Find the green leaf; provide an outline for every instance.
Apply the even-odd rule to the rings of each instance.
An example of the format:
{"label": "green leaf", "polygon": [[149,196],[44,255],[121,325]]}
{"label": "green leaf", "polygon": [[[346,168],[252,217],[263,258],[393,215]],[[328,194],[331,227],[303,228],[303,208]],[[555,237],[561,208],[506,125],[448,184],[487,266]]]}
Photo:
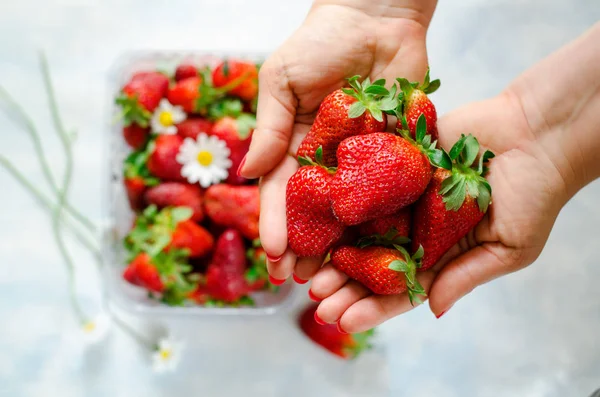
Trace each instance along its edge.
{"label": "green leaf", "polygon": [[416,260],[423,258],[424,254],[424,249],[422,245],[419,245],[419,247],[415,253],[414,253],[412,257],[415,261]]}
{"label": "green leaf", "polygon": [[402,116],[401,121],[402,126],[404,130],[408,130],[409,129],[406,117],[404,116]]}
{"label": "green leaf", "polygon": [[495,157],[494,153],[488,150],[487,149],[479,159],[478,172],[480,175],[484,175],[484,165],[491,159]]}
{"label": "green leaf", "polygon": [[466,180],[466,182],[467,194],[473,198],[477,198],[479,195],[479,187],[480,185],[478,181],[472,178],[470,178]]}
{"label": "green leaf", "polygon": [[449,155],[452,160],[456,160],[463,150],[465,143],[466,137],[463,133],[461,136],[453,146],[450,151]]}
{"label": "green leaf", "polygon": [[424,114],[421,114],[418,119],[417,121],[416,128],[416,141],[418,142],[422,142],[422,141],[425,136],[427,132],[427,127],[426,120]]}
{"label": "green leaf", "polygon": [[484,214],[487,210],[491,201],[491,190],[488,189],[489,185],[485,184],[479,184],[478,187],[479,187],[477,201],[479,209]]}
{"label": "green leaf", "polygon": [[309,158],[300,156],[299,158],[298,156],[298,163],[302,166],[310,166],[314,165],[314,162],[310,159]]}
{"label": "green leaf", "polygon": [[385,97],[379,104],[379,108],[383,111],[390,111],[395,109],[398,105],[397,99],[394,97]]}
{"label": "green leaf", "polygon": [[466,167],[470,167],[476,159],[479,152],[479,144],[477,140],[473,135],[466,136],[464,147],[462,153],[462,162]]}
{"label": "green leaf", "polygon": [[423,91],[427,94],[431,94],[435,92],[440,87],[441,83],[439,79],[437,79],[430,82],[426,90]]}
{"label": "green leaf", "polygon": [[408,272],[408,266],[406,262],[399,260],[393,260],[388,266],[389,269],[399,272],[403,272],[404,273]]}
{"label": "green leaf", "polygon": [[350,88],[342,88],[342,91],[346,94],[352,96],[353,96],[357,93],[356,92],[354,89]]}
{"label": "green leaf", "polygon": [[389,92],[385,87],[378,85],[371,85],[364,89],[364,93],[374,95],[384,95],[384,96],[389,94]]}
{"label": "green leaf", "polygon": [[449,210],[458,211],[461,207],[463,203],[466,196],[466,190],[465,181],[462,177],[461,179],[450,191],[448,195],[444,196],[443,201],[446,205],[446,209]]}
{"label": "green leaf", "polygon": [[256,118],[254,115],[246,113],[242,113],[236,120],[237,127],[237,131],[239,138],[243,140],[248,138],[251,132],[256,126]]}
{"label": "green leaf", "polygon": [[373,117],[378,121],[382,122],[383,120],[383,114],[381,110],[377,108],[372,108],[374,109],[370,109],[370,112]]}
{"label": "green leaf", "polygon": [[242,102],[236,98],[224,98],[226,99],[219,100],[211,104],[208,109],[208,117],[213,120],[221,119],[228,116],[230,117],[237,118],[242,114],[243,106]]}
{"label": "green leaf", "polygon": [[423,83],[422,87],[423,86],[425,88],[429,86],[430,80],[430,70],[428,67]]}
{"label": "green leaf", "polygon": [[350,107],[348,111],[348,114],[349,118],[355,118],[359,117],[366,111],[366,107],[365,106],[362,102],[358,101],[353,103]]}
{"label": "green leaf", "polygon": [[431,163],[436,167],[445,169],[450,170],[452,169],[452,161],[447,153],[442,149],[436,149],[431,151],[430,150],[429,158]]}
{"label": "green leaf", "polygon": [[444,195],[450,191],[459,181],[463,178],[461,174],[455,173],[453,173],[442,181],[439,192],[440,195]]}
{"label": "green leaf", "polygon": [[382,78],[383,79],[379,79],[373,82],[372,85],[377,86],[385,86],[386,80]]}
{"label": "green leaf", "polygon": [[315,159],[318,165],[319,164],[324,164],[323,161],[323,150],[322,146],[320,146],[316,149],[315,154]]}
{"label": "green leaf", "polygon": [[182,206],[180,207],[176,207],[171,209],[171,214],[173,222],[176,224],[186,220],[190,219],[193,214],[193,210],[191,208]]}
{"label": "green leaf", "polygon": [[406,98],[408,98],[412,92],[414,88],[408,80],[404,78],[397,78],[400,88]]}

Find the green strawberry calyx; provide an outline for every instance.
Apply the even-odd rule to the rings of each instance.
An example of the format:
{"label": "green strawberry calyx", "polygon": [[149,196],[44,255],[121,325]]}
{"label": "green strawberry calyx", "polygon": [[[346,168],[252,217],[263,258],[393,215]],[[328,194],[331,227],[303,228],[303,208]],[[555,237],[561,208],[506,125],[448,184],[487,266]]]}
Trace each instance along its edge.
{"label": "green strawberry calyx", "polygon": [[311,158],[302,156],[298,157],[298,161],[301,166],[319,166],[326,169],[330,174],[334,174],[337,170],[337,167],[328,167],[324,165],[323,158],[323,151],[322,146],[319,146],[315,152],[315,158],[314,162]]}
{"label": "green strawberry calyx", "polygon": [[124,161],[123,172],[124,179],[132,179],[139,178],[143,180],[146,186],[155,186],[159,184],[160,180],[151,174],[147,167],[147,162],[154,149],[155,145],[154,141],[150,141],[144,149],[130,153]]}
{"label": "green strawberry calyx", "polygon": [[359,248],[363,248],[374,245],[381,246],[386,246],[403,245],[409,243],[411,241],[408,237],[399,235],[396,228],[392,227],[383,235],[376,234],[362,237],[358,240],[357,245]]}
{"label": "green strawberry calyx", "polygon": [[430,70],[428,69],[424,78],[423,83],[415,82],[410,82],[405,78],[398,78],[396,79],[400,87],[400,103],[403,103],[402,98],[405,101],[409,101],[414,91],[417,90],[421,91],[426,94],[432,94],[440,87],[441,83],[439,79],[431,81],[430,78]]}
{"label": "green strawberry calyx", "polygon": [[161,252],[154,256],[152,261],[158,271],[165,286],[165,290],[162,292],[161,301],[167,304],[174,306],[182,305],[188,298],[189,294],[193,292],[197,287],[198,282],[191,275],[192,267],[188,262],[188,254],[187,250],[177,249],[172,249],[165,252]]}
{"label": "green strawberry calyx", "polygon": [[383,122],[383,113],[393,113],[398,106],[398,99],[396,96],[397,88],[395,83],[390,90],[385,88],[386,79],[380,79],[373,82],[367,77],[363,82],[359,82],[360,76],[356,75],[347,80],[351,88],[342,88],[342,92],[358,100],[348,108],[348,118],[357,118],[363,115],[367,111],[378,121]]}
{"label": "green strawberry calyx", "polygon": [[415,139],[412,138],[408,129],[406,118],[402,117],[401,121],[402,121],[403,128],[398,130],[402,137],[417,146],[428,158],[431,164],[439,168],[443,168],[448,170],[452,170],[452,161],[449,155],[442,149],[436,148],[437,144],[437,141],[431,141],[431,135],[427,134],[427,123],[424,114],[421,114],[417,121]]}
{"label": "green strawberry calyx", "polygon": [[212,71],[208,66],[199,70],[199,73],[201,81],[198,87],[198,96],[195,103],[195,109],[198,113],[211,115],[210,109],[215,102],[226,97],[228,92],[236,88],[247,80],[251,73],[251,71],[247,71],[225,85],[218,88],[214,86],[212,78]]}
{"label": "green strawberry calyx", "polygon": [[423,303],[419,296],[426,296],[426,293],[424,289],[417,279],[416,274],[421,265],[421,260],[424,253],[423,247],[419,245],[419,248],[411,257],[405,248],[399,245],[394,245],[394,248],[398,250],[403,256],[404,260],[397,259],[391,262],[388,266],[388,268],[395,271],[404,273],[406,280],[407,292],[411,305]]}
{"label": "green strawberry calyx", "polygon": [[137,95],[129,96],[124,93],[115,99],[115,103],[121,107],[121,111],[117,116],[117,120],[122,119],[124,126],[128,126],[134,123],[144,128],[148,127],[152,115],[150,111],[149,111],[139,103]]}
{"label": "green strawberry calyx", "polygon": [[476,160],[479,154],[480,146],[478,140],[470,133],[467,137],[463,134],[460,139],[456,142],[450,151],[449,156],[452,162],[451,174],[442,183],[440,187],[439,194],[443,196],[443,200],[447,210],[458,211],[462,206],[467,195],[476,200],[480,211],[485,214],[490,204],[492,189],[485,177],[487,173],[488,169],[487,165],[489,160],[495,156],[493,152],[487,150],[480,156],[478,163]]}
{"label": "green strawberry calyx", "polygon": [[342,350],[346,357],[350,359],[354,359],[358,357],[361,353],[372,348],[371,340],[375,334],[375,329],[371,329],[363,332],[351,334],[351,341],[345,343]]}

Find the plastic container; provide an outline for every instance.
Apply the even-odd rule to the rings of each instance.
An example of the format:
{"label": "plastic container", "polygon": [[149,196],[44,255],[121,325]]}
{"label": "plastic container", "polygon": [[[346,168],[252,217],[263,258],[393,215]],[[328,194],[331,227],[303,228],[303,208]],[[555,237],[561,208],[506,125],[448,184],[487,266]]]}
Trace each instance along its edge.
{"label": "plastic container", "polygon": [[121,58],[112,70],[109,82],[109,95],[108,132],[105,147],[106,169],[104,207],[104,216],[107,221],[102,248],[106,292],[111,302],[127,312],[151,316],[165,316],[169,315],[184,316],[217,315],[270,315],[287,308],[292,299],[295,286],[289,282],[281,286],[276,293],[265,291],[258,292],[251,295],[257,305],[250,307],[211,307],[193,306],[173,307],[149,298],[145,290],[128,284],[121,275],[125,266],[125,251],[122,244],[122,239],[128,232],[134,220],[134,214],[129,207],[123,183],[122,170],[123,161],[130,151],[122,137],[122,124],[113,122],[117,109],[114,100],[120,89],[132,74],[139,71],[160,69],[171,73],[180,61],[190,61],[198,65],[213,65],[220,60],[228,57],[261,61],[265,57],[255,54],[233,54],[217,53],[205,54],[177,52],[156,52],[154,53],[133,53]]}

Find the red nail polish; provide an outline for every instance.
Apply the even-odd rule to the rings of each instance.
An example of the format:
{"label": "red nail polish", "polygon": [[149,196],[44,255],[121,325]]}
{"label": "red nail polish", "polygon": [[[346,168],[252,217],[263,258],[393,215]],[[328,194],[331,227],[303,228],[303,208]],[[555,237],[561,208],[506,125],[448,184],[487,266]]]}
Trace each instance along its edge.
{"label": "red nail polish", "polygon": [[324,325],[326,324],[323,320],[322,321],[315,310],[314,317],[315,322],[316,322],[320,325]]}
{"label": "red nail polish", "polygon": [[310,289],[308,291],[309,298],[314,301],[317,302],[319,302],[323,300],[319,298],[314,295]]}
{"label": "red nail polish", "polygon": [[437,320],[438,319],[440,318],[452,308],[452,306],[450,306],[450,307],[442,312],[438,315],[436,315]]}
{"label": "red nail polish", "polygon": [[281,260],[281,259],[283,255],[277,256],[278,257],[273,257],[268,254],[267,253],[267,258],[271,263],[275,263]]}
{"label": "red nail polish", "polygon": [[347,332],[342,329],[340,325],[340,324],[339,320],[336,324],[338,332],[339,332],[343,334],[347,334]]}
{"label": "red nail polish", "polygon": [[272,284],[278,286],[284,283],[285,283],[286,280],[284,279],[277,279],[269,275],[269,280],[271,283]]}
{"label": "red nail polish", "polygon": [[304,280],[299,278],[299,277],[294,274],[293,275],[293,280],[298,284],[304,284],[308,282],[308,280]]}
{"label": "red nail polish", "polygon": [[237,170],[237,176],[241,176],[241,171],[246,161],[246,157],[245,155],[241,162]]}

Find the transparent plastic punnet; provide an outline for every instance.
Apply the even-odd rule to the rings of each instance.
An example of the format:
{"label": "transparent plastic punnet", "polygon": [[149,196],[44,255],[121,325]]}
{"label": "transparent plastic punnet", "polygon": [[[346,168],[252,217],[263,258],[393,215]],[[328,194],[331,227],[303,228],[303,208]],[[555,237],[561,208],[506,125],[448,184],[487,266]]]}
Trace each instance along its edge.
{"label": "transparent plastic punnet", "polygon": [[191,306],[172,307],[149,298],[146,291],[127,283],[122,277],[126,255],[122,241],[134,222],[134,214],[129,207],[125,189],[123,184],[122,165],[130,150],[122,137],[122,124],[113,122],[117,109],[114,100],[122,87],[133,74],[140,71],[161,70],[171,73],[180,62],[188,61],[200,66],[208,65],[212,66],[224,58],[246,59],[258,62],[264,60],[264,55],[232,53],[218,53],[202,54],[194,53],[156,52],[154,53],[133,53],[121,58],[112,70],[109,83],[110,100],[108,133],[105,145],[106,171],[106,182],[104,202],[104,214],[107,221],[103,243],[104,275],[107,293],[111,301],[124,310],[139,314],[164,316],[165,315],[191,316],[211,314],[218,315],[269,315],[287,307],[292,299],[293,285],[289,283],[282,285],[276,293],[265,291],[255,292],[251,296],[255,302],[255,306],[231,307],[213,307]]}

